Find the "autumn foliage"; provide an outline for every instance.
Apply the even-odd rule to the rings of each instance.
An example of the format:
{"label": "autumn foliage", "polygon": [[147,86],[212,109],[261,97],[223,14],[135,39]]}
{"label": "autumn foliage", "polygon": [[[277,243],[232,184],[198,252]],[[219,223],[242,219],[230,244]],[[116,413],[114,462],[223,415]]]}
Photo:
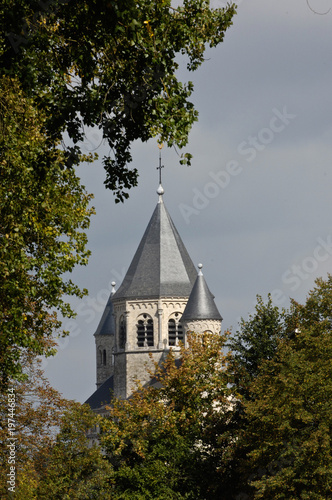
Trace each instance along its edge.
{"label": "autumn foliage", "polygon": [[[113,400],[108,418],[97,416],[87,407],[63,400],[49,385],[40,371],[28,362],[25,366],[27,380],[15,384],[17,399],[17,498],[46,499],[182,499],[219,500],[326,499],[332,496],[332,469],[331,441],[332,417],[332,338],[331,334],[332,292],[332,276],[325,281],[319,279],[303,306],[293,301],[289,311],[280,311],[268,300],[258,299],[255,313],[242,323],[236,335],[191,334],[188,338],[188,348],[181,346],[180,352],[171,351],[161,365],[156,364],[151,373],[151,385],[143,387],[137,382],[137,389],[129,400]],[[8,468],[8,451],[5,446],[9,436],[6,409],[7,394],[2,394],[1,433],[2,453],[1,480],[4,485]],[[99,446],[88,447],[86,434],[90,428],[99,429]],[[3,485],[2,496],[7,493]]]}

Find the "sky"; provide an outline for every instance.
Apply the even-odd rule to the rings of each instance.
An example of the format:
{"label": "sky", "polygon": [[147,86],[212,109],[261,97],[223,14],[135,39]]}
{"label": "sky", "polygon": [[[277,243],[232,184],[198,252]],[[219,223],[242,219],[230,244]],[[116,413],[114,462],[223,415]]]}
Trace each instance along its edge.
{"label": "sky", "polygon": [[[194,263],[203,262],[203,272],[223,319],[222,328],[237,331],[239,320],[254,312],[257,293],[266,299],[270,292],[276,306],[288,308],[290,297],[303,303],[317,276],[325,278],[332,272],[332,175],[331,160],[332,128],[332,0],[280,0],[274,3],[263,0],[239,0],[237,14],[221,45],[206,52],[206,61],[196,73],[180,72],[181,77],[194,83],[193,101],[199,113],[199,120],[192,129],[186,151],[193,154],[192,167],[181,166],[175,149],[162,149],[164,202]],[[88,265],[73,271],[71,278],[82,287],[88,288],[90,296],[71,301],[77,313],[76,319],[64,320],[64,327],[71,332],[69,337],[59,339],[58,355],[43,362],[45,372],[51,383],[64,397],[83,402],[95,391],[96,371],[94,335],[111,289],[111,281],[119,288],[158,200],[158,149],[156,139],[146,143],[134,143],[132,166],[139,170],[139,185],[130,191],[130,198],[122,204],[115,204],[113,194],[104,188],[105,175],[100,161],[80,167],[79,173],[87,190],[95,195],[93,204],[96,209],[88,234],[91,257]],[[86,151],[93,150],[100,144],[99,131],[89,130],[85,143]],[[212,7],[223,7],[226,2],[211,0]],[[103,156],[103,146],[96,150]]]}

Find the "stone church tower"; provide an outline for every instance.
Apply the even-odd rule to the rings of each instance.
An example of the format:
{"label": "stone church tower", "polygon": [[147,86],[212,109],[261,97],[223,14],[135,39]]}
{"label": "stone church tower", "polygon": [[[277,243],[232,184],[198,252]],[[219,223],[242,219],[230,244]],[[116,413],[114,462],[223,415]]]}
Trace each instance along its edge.
{"label": "stone church tower", "polygon": [[149,383],[150,378],[146,368],[152,367],[151,357],[158,362],[162,361],[170,349],[178,351],[179,341],[184,342],[186,331],[191,330],[199,333],[205,331],[220,332],[222,319],[214,302],[214,298],[209,290],[202,274],[200,265],[198,276],[194,265],[176,229],[163,201],[164,191],[160,183],[157,193],[159,200],[123,281],[116,293],[113,288],[95,335],[97,362],[97,391],[86,401],[95,411],[110,402],[110,389],[116,397],[129,398],[135,387],[135,381],[139,380],[143,385]]}

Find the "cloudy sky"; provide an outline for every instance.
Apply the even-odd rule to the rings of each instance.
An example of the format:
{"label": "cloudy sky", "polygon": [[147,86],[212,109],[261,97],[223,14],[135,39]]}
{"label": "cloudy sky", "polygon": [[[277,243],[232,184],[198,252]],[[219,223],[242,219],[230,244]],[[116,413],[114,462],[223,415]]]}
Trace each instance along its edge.
{"label": "cloudy sky", "polygon": [[[195,156],[191,167],[180,166],[176,150],[163,150],[163,171],[164,201],[194,263],[203,262],[203,272],[224,320],[223,327],[235,331],[240,317],[246,317],[253,311],[257,293],[265,298],[271,292],[276,305],[288,308],[290,296],[302,302],[318,276],[326,277],[332,270],[332,179],[331,156],[332,128],[332,0],[299,0],[271,2],[264,0],[241,0],[239,4],[238,13],[222,44],[216,49],[207,51],[205,64],[195,73],[182,76],[193,81],[195,86],[193,100],[199,112],[199,121],[192,130],[187,150]],[[110,283],[114,280],[119,287],[157,202],[156,190],[158,183],[158,149],[155,140],[146,144],[136,143],[133,149],[134,165],[140,171],[139,186],[131,191],[130,199],[123,204],[116,205],[112,194],[103,188],[104,173],[100,163],[81,167],[80,172],[88,191],[94,193],[97,215],[93,218],[89,232],[89,247],[92,252],[89,265],[74,272],[73,278],[80,286],[89,288],[89,297],[73,302],[78,314],[76,319],[64,321],[64,326],[72,332],[69,338],[60,339],[58,355],[44,364],[50,383],[67,397],[84,402],[95,389],[95,349],[93,337],[110,291]],[[92,150],[99,142],[98,132],[89,131],[85,149]],[[211,0],[212,7],[223,7],[223,1]]]}

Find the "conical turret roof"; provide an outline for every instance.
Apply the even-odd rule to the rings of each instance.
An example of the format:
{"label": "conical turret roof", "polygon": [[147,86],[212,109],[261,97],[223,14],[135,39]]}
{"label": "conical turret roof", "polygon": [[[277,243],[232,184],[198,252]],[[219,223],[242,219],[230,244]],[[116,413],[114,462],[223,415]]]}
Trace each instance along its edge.
{"label": "conical turret roof", "polygon": [[115,323],[113,314],[114,310],[112,300],[112,298],[115,292],[115,282],[112,282],[112,290],[104,311],[101,319],[94,335],[115,335]]}
{"label": "conical turret roof", "polygon": [[163,202],[163,189],[160,185],[158,191],[159,201],[155,209],[121,286],[115,294],[112,300],[123,299],[138,299],[166,297],[188,297],[191,291],[196,278],[195,267],[183,243]]}
{"label": "conical turret roof", "polygon": [[198,274],[191,293],[185,309],[181,318],[181,321],[200,320],[223,320],[214,301],[214,296],[210,291],[201,270],[202,266],[200,263],[199,268],[200,270]]}

